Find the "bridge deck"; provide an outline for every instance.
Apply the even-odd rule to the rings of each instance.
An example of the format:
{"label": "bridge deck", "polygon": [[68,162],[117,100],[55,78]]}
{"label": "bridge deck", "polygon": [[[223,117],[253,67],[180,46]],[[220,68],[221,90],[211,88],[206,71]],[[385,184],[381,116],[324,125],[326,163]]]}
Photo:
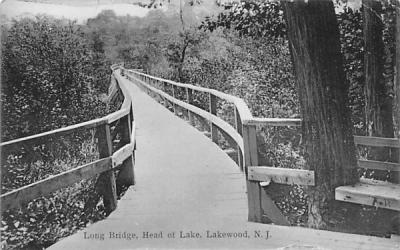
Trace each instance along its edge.
{"label": "bridge deck", "polygon": [[[233,161],[206,137],[147,96],[131,83],[125,80],[133,94],[134,114],[137,125],[137,145],[135,171],[137,185],[130,188],[118,204],[118,208],[108,218],[56,243],[49,249],[122,249],[145,248],[237,248],[246,249],[255,248],[274,249],[290,245],[303,246],[317,246],[310,249],[398,249],[399,243],[394,240],[292,227],[274,226],[247,222],[247,202],[245,190],[245,178]],[[210,235],[218,231],[222,233],[247,232],[247,238],[207,238],[207,229]],[[180,230],[185,237],[188,232],[199,233],[201,238],[180,238]],[[161,238],[150,239],[142,238],[147,232]],[[135,234],[134,238],[129,240],[126,233]],[[121,236],[118,238],[110,238],[113,234]],[[260,237],[256,237],[256,231],[260,233]],[[104,240],[99,239],[103,233]],[[174,238],[168,238],[174,233]]]}

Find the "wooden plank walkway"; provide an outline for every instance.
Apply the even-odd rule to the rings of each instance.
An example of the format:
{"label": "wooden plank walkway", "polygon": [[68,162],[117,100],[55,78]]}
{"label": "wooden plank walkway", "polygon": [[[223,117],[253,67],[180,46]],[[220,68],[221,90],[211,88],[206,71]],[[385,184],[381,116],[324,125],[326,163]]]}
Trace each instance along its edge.
{"label": "wooden plank walkway", "polygon": [[[157,103],[131,83],[125,79],[121,81],[133,92],[134,112],[137,128],[137,145],[135,171],[136,185],[130,188],[118,204],[118,208],[105,220],[98,222],[59,242],[48,249],[124,249],[185,248],[208,249],[212,248],[261,249],[383,249],[399,249],[400,242],[393,239],[387,239],[293,227],[276,226],[247,222],[247,202],[244,176],[234,162],[206,137]],[[230,236],[226,233],[236,233],[236,238]]]}

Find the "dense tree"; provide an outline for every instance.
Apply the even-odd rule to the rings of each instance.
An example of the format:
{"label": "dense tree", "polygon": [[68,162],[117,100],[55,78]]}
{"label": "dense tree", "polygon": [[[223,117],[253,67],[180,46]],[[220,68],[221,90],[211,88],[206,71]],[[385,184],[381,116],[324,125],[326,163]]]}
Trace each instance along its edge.
{"label": "dense tree", "polygon": [[256,39],[262,37],[267,37],[271,38],[282,37],[286,36],[286,26],[284,21],[282,4],[278,1],[263,1],[259,0],[253,1],[248,1],[244,0],[227,7],[227,11],[220,13],[216,18],[206,18],[200,27],[212,31],[219,27],[223,27],[229,29],[231,28],[239,32],[240,36],[248,36]]}
{"label": "dense tree", "polygon": [[[7,34],[2,47],[3,62],[2,73],[2,117],[3,139],[17,138],[53,129],[59,127],[91,119],[85,108],[92,108],[96,110],[101,108],[100,101],[94,91],[96,82],[93,70],[92,58],[93,54],[88,46],[79,27],[71,21],[55,20],[45,17],[39,17],[33,20],[27,18],[13,23]],[[93,111],[89,113],[93,116],[97,113]]]}
{"label": "dense tree", "polygon": [[352,127],[348,105],[347,94],[348,87],[345,78],[342,57],[340,52],[339,33],[333,3],[329,1],[308,0],[310,1],[297,0],[292,2],[286,1],[284,2],[290,48],[294,67],[303,121],[302,126],[304,153],[307,165],[310,169],[315,171],[316,185],[308,191],[308,223],[310,227],[321,228],[327,227],[328,221],[328,215],[334,207],[334,191],[337,186],[343,185],[354,184],[358,179],[356,168],[355,148],[352,133]]}

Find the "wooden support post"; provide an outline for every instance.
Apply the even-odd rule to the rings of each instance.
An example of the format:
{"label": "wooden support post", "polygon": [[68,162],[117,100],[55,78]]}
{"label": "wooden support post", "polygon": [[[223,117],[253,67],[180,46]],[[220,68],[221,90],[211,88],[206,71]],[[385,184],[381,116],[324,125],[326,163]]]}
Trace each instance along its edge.
{"label": "wooden support post", "polygon": [[[243,136],[242,127],[242,123],[239,112],[238,111],[236,107],[235,107],[234,111],[235,121],[235,126],[238,133]],[[240,168],[241,171],[243,171],[243,155],[241,150],[239,146],[237,146],[238,156],[238,163],[237,163]]]}
{"label": "wooden support post", "polygon": [[[188,104],[192,104],[193,100],[193,94],[192,89],[186,88],[186,92],[187,102]],[[193,115],[190,110],[187,110],[188,113],[188,117],[190,125],[193,126],[195,125],[194,119]]]}
{"label": "wooden support post", "polygon": [[249,181],[247,176],[248,174],[248,166],[258,166],[257,144],[256,139],[256,127],[248,125],[243,125],[242,131],[243,133],[244,151],[244,160],[245,166],[246,180],[248,203],[248,212],[249,210],[248,220],[254,222],[261,222],[262,218],[261,201],[261,190],[258,182],[253,181]]}
{"label": "wooden support post", "polygon": [[[214,115],[217,115],[217,101],[216,96],[210,93],[209,96],[209,112]],[[214,143],[218,143],[218,131],[216,126],[211,122],[210,121],[211,133],[211,138]]]}
{"label": "wooden support post", "polygon": [[[174,85],[172,85],[172,93],[174,98],[176,98],[176,86]],[[173,103],[173,110],[175,115],[177,115],[178,111],[177,113],[177,109],[175,103]]]}
{"label": "wooden support post", "polygon": [[273,201],[267,194],[265,190],[260,186],[258,181],[250,181],[248,178],[248,166],[258,166],[257,142],[256,139],[256,125],[243,125],[242,128],[244,147],[245,154],[244,156],[246,179],[247,189],[248,203],[249,215],[248,217],[249,221],[258,222],[263,222],[263,217],[267,217],[269,221],[275,224],[288,226],[290,224],[282,214]]}
{"label": "wooden support post", "polygon": [[[122,165],[119,174],[118,172],[117,182],[119,188],[122,185],[133,185],[135,184],[134,173],[134,156],[132,151],[132,155],[125,160]],[[123,145],[131,143],[131,136],[132,132],[130,114],[128,114],[128,115],[122,118],[121,118],[120,122],[121,126],[121,142]]]}
{"label": "wooden support post", "polygon": [[[165,82],[163,82],[163,89],[162,89],[164,93],[167,93],[167,83]],[[167,109],[168,107],[168,101],[165,97],[164,99],[164,105]]]}
{"label": "wooden support post", "polygon": [[[106,213],[108,214],[115,210],[117,206],[116,181],[115,176],[113,170],[102,173],[98,178],[96,184],[96,189],[103,198],[103,202],[105,207]],[[109,124],[105,124],[98,127],[96,133],[98,140],[99,155],[100,159],[108,157],[112,155],[112,143],[110,133],[110,128]]]}

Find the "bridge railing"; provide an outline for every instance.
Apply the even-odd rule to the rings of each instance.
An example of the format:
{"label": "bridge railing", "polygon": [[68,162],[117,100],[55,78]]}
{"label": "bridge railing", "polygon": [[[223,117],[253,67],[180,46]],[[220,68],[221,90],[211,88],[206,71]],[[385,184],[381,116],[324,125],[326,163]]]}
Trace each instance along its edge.
{"label": "bridge railing", "polygon": [[[194,117],[200,117],[209,122],[211,140],[217,144],[218,138],[218,130],[229,143],[237,147],[237,161],[240,168],[245,172],[246,176],[249,216],[249,221],[262,222],[266,217],[274,223],[284,225],[290,225],[272,200],[263,190],[260,182],[273,178],[276,183],[314,185],[314,176],[313,171],[293,169],[275,168],[263,166],[259,166],[256,133],[257,126],[301,126],[301,119],[279,118],[257,118],[253,117],[247,105],[243,99],[215,90],[192,85],[179,83],[172,81],[148,75],[137,71],[124,69],[123,74],[130,80],[134,82],[141,88],[149,94],[161,99],[165,104],[172,103],[173,112],[177,114],[179,109],[186,110],[190,123],[194,125]],[[217,116],[217,102],[220,100],[227,102],[234,106],[234,125]],[[208,95],[208,109],[203,109],[199,107],[195,106],[193,98],[195,92]],[[185,93],[184,99],[179,93]]]}
{"label": "bridge railing", "polygon": [[[116,70],[122,65],[113,65],[111,69],[113,71],[110,88],[109,99],[112,99],[121,89],[124,99],[123,104],[119,110],[104,117],[81,123],[46,132],[1,143],[0,146],[3,153],[11,154],[21,147],[28,147],[33,145],[35,141],[41,141],[57,138],[75,133],[77,130],[88,129],[95,129],[99,154],[99,159],[33,183],[21,187],[5,193],[1,195],[1,207],[2,211],[18,208],[22,206],[33,199],[48,195],[55,191],[75,183],[81,180],[93,177],[100,173],[96,186],[99,192],[103,197],[103,202],[108,213],[114,210],[117,205],[116,183],[123,185],[134,185],[134,168],[135,128],[135,123],[133,116],[132,98],[123,86],[119,84],[117,80],[118,76],[114,74],[114,70]],[[120,148],[113,153],[113,147],[110,127],[119,122],[118,131],[121,135]],[[116,179],[114,171],[118,169],[120,171]]]}
{"label": "bridge railing", "polygon": [[[277,118],[261,118],[253,117],[246,103],[240,98],[211,89],[196,86],[189,84],[184,84],[152,76],[133,70],[122,69],[126,77],[135,83],[150,95],[161,97],[165,104],[172,103],[172,110],[177,114],[178,107],[187,111],[190,123],[193,124],[193,116],[200,116],[209,122],[212,142],[217,143],[217,131],[221,132],[233,146],[235,143],[238,148],[238,165],[246,172],[246,179],[249,214],[249,220],[257,222],[270,221],[276,224],[289,225],[288,221],[262,187],[267,186],[272,182],[282,184],[315,185],[314,171],[299,169],[293,169],[263,166],[259,166],[258,151],[256,137],[256,128],[264,126],[273,126],[296,127],[301,126],[301,119]],[[362,178],[358,185],[350,187],[337,187],[336,192],[336,199],[351,202],[381,207],[394,210],[400,210],[400,198],[398,194],[400,190],[400,185],[386,182],[369,181]],[[378,146],[400,148],[400,139],[355,136],[355,143],[377,147]],[[359,160],[359,168],[383,170],[400,173],[400,164],[367,160]],[[217,99],[233,104],[234,108],[234,126],[217,116]],[[208,109],[202,109],[194,105],[193,98],[195,92],[208,95]],[[372,186],[371,182],[380,186]],[[184,98],[179,93],[185,93]]]}

